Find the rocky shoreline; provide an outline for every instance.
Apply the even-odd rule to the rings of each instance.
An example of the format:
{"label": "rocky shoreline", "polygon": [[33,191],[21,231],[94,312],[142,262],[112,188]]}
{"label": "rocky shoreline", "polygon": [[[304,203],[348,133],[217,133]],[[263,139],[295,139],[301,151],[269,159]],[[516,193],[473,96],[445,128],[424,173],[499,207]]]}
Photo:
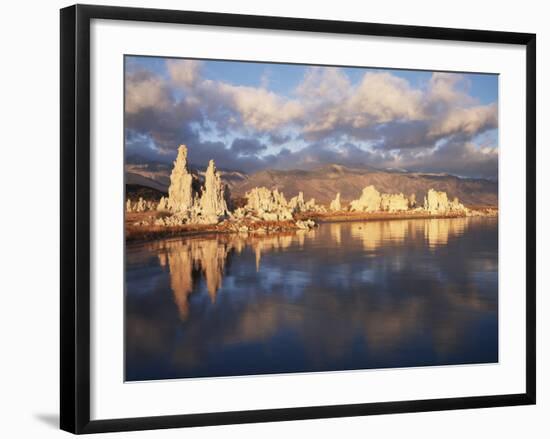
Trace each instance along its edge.
{"label": "rocky shoreline", "polygon": [[[125,238],[127,242],[143,241],[173,237],[180,237],[222,233],[261,234],[302,231],[311,229],[317,225],[310,219],[302,219],[282,221],[236,221],[226,220],[216,224],[189,224],[170,226],[163,226],[155,225],[155,220],[158,214],[145,212],[143,213],[134,213],[126,214]],[[135,225],[139,223],[143,225]]]}
{"label": "rocky shoreline", "polygon": [[[498,209],[491,207],[470,208],[468,215],[461,213],[434,215],[424,212],[378,212],[374,213],[340,212],[330,212],[314,214],[307,216],[298,216],[296,221],[256,221],[244,222],[224,221],[218,224],[210,225],[202,224],[198,225],[164,226],[149,225],[135,226],[136,220],[142,220],[152,213],[127,214],[126,229],[126,234],[125,238],[127,242],[145,241],[174,237],[186,237],[213,234],[239,233],[252,235],[302,231],[326,224],[341,222],[374,221],[385,221],[415,219],[447,219],[471,217],[498,217]],[[307,220],[311,222],[306,225]]]}
{"label": "rocky shoreline", "polygon": [[272,233],[295,230],[308,230],[316,226],[316,222],[355,221],[425,218],[447,218],[481,216],[498,216],[498,209],[490,206],[466,207],[456,197],[451,200],[446,193],[429,188],[422,203],[418,203],[414,194],[406,196],[401,193],[381,193],[372,185],[363,188],[359,198],[352,201],[345,207],[338,193],[328,206],[320,205],[313,198],[306,201],[302,192],[287,200],[286,196],[276,188],[256,187],[246,193],[243,201],[238,206],[232,198],[228,188],[222,181],[212,159],[209,164],[202,181],[187,169],[187,146],[181,145],[171,173],[168,195],[158,201],[126,199],[126,240],[153,239],[170,236],[180,236],[204,233]]}

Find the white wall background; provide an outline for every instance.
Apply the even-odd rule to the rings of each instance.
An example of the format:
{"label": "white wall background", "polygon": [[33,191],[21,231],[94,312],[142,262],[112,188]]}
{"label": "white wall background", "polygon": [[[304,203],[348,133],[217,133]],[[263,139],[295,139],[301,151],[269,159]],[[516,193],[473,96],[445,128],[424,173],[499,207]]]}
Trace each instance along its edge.
{"label": "white wall background", "polygon": [[[59,28],[58,9],[71,3],[57,0],[46,2],[28,1],[3,3],[0,30],[1,63],[0,72],[0,184],[2,207],[0,218],[0,286],[0,435],[4,437],[60,437],[67,434],[57,430],[58,408],[58,371],[59,195],[59,106]],[[538,53],[538,224],[538,406],[307,421],[116,434],[109,437],[171,437],[206,438],[229,437],[250,438],[309,437],[406,437],[410,438],[519,437],[541,438],[550,436],[550,381],[548,377],[550,324],[543,318],[550,310],[544,293],[550,286],[549,263],[550,234],[542,226],[550,211],[544,204],[550,184],[550,152],[542,147],[549,139],[550,95],[550,30],[545,2],[530,0],[515,2],[464,0],[457,2],[395,0],[383,2],[361,2],[350,0],[323,3],[310,1],[282,0],[261,2],[252,0],[123,1],[91,1],[87,3],[242,13],[453,27],[477,28],[537,33]]]}

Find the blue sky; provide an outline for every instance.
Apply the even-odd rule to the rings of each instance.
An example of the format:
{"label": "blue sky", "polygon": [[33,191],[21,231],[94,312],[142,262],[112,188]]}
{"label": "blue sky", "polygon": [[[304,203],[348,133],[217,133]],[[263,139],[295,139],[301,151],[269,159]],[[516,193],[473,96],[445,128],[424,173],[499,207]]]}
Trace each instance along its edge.
{"label": "blue sky", "polygon": [[266,168],[306,168],[335,162],[349,166],[371,166],[425,172],[443,172],[462,176],[496,178],[498,171],[498,75],[350,67],[337,67],[126,56],[125,98],[126,154],[129,159],[166,162],[173,161],[178,144],[187,143],[191,162],[203,167],[212,157],[218,166],[252,172]]}

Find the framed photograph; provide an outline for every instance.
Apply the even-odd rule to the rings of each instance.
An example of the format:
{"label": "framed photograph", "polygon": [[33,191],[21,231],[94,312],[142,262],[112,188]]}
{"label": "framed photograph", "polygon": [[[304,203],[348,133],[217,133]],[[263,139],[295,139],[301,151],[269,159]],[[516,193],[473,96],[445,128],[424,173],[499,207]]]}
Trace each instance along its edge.
{"label": "framed photograph", "polygon": [[535,34],[194,12],[76,5],[61,10],[61,428],[74,433],[85,433],[535,404]]}

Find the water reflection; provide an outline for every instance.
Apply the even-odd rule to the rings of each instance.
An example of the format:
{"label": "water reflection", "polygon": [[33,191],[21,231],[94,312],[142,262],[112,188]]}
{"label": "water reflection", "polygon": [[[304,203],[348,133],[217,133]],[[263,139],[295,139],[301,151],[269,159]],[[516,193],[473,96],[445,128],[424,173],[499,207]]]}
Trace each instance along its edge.
{"label": "water reflection", "polygon": [[424,221],[424,230],[425,238],[430,248],[434,248],[448,243],[449,238],[459,236],[463,234],[468,223],[468,218],[456,218],[452,220],[444,220],[432,219]]}
{"label": "water reflection", "polygon": [[[411,229],[411,222],[403,220],[396,220],[394,221],[377,221],[351,224],[351,233],[353,237],[361,240],[365,250],[377,250],[383,242],[391,243],[394,242],[398,243],[403,241]],[[414,232],[414,227],[412,229]]]}
{"label": "water reflection", "polygon": [[143,248],[152,253],[156,253],[161,267],[167,269],[170,275],[170,286],[182,320],[186,319],[189,312],[188,297],[193,291],[194,284],[193,280],[200,274],[204,279],[211,303],[215,303],[217,293],[221,286],[226,261],[231,253],[241,254],[245,248],[250,247],[254,254],[256,271],[260,270],[262,252],[285,249],[296,243],[303,247],[305,231],[298,231],[294,233],[269,235],[226,234],[187,239],[163,240],[146,243]]}
{"label": "water reflection", "polygon": [[157,241],[127,246],[126,373],[129,380],[229,375],[489,362],[498,360],[497,299],[498,227],[496,218],[458,218],[454,219],[408,220],[325,224],[313,231],[270,235],[218,235]]}

